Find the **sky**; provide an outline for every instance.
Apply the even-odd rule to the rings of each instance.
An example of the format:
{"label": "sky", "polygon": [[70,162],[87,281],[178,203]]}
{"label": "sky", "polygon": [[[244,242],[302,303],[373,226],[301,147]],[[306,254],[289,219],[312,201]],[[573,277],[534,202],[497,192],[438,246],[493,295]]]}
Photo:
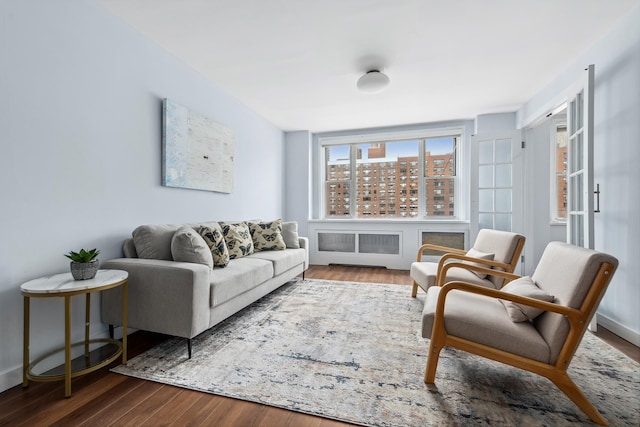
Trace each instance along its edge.
{"label": "sky", "polygon": [[[406,140],[408,141],[386,142],[386,158],[392,158],[416,156],[418,152],[419,140]],[[426,139],[427,143],[426,151],[430,152],[433,155],[446,154],[452,152],[454,137],[441,137],[437,138],[430,138]],[[340,145],[338,146],[330,146],[330,157],[329,161],[334,161],[338,159],[347,159],[349,156],[349,145]],[[362,158],[367,160],[367,150],[372,144],[359,144],[358,147],[362,149]]]}

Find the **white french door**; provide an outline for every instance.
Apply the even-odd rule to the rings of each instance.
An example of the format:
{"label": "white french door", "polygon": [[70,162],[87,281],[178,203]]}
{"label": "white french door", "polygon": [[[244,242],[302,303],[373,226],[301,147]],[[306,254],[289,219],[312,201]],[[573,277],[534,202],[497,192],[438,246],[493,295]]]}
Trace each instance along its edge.
{"label": "white french door", "polygon": [[[594,164],[593,154],[594,92],[594,65],[590,65],[585,71],[585,75],[570,94],[567,105],[568,133],[568,139],[567,198],[568,202],[567,221],[567,242],[577,246],[594,249],[594,182],[593,178]],[[597,312],[590,322],[589,329],[594,332],[597,328]]]}
{"label": "white french door", "polygon": [[521,130],[474,135],[471,140],[471,181],[470,190],[471,196],[470,241],[474,241],[479,230],[484,228],[508,231],[522,232],[523,224],[523,159],[522,134]]}
{"label": "white french door", "polygon": [[586,75],[577,85],[570,95],[567,103],[568,137],[567,199],[568,203],[567,220],[567,242],[579,246],[594,249],[594,207],[593,196],[594,192],[593,175],[593,136],[594,102],[593,96],[594,86],[594,66],[590,65],[586,70]]}

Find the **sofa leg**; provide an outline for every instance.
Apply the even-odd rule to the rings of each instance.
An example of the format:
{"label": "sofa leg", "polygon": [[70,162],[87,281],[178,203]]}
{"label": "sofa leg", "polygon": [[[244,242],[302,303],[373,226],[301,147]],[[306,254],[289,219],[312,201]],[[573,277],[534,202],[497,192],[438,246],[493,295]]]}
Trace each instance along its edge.
{"label": "sofa leg", "polygon": [[108,326],[109,332],[109,336],[112,340],[114,337],[114,326],[113,324],[109,324]]}
{"label": "sofa leg", "polygon": [[303,282],[305,279],[305,273],[303,270],[302,277]]}
{"label": "sofa leg", "polygon": [[192,341],[189,337],[187,340],[188,356],[188,358],[191,359],[192,355]]}

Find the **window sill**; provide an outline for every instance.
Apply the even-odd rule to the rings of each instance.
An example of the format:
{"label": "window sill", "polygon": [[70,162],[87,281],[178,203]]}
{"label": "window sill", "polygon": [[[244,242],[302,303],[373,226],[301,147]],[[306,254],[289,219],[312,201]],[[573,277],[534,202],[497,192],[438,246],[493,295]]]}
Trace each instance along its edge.
{"label": "window sill", "polygon": [[364,223],[384,224],[385,223],[396,224],[400,223],[405,224],[469,224],[469,220],[453,219],[415,219],[399,218],[395,219],[389,218],[381,219],[364,219],[360,218],[356,219],[348,218],[343,219],[339,218],[331,219],[312,219],[307,222],[312,223]]}

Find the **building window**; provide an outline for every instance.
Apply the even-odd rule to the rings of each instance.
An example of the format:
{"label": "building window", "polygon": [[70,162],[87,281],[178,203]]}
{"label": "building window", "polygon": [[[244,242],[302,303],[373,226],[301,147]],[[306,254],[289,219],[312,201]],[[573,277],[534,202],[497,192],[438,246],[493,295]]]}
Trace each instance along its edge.
{"label": "building window", "polygon": [[[455,189],[457,185],[457,152],[461,138],[461,134],[370,143],[357,142],[345,144],[338,144],[320,141],[324,154],[322,168],[325,172],[322,198],[325,218],[348,217],[356,219],[360,217],[375,218],[402,218],[457,217],[455,206]],[[393,200],[397,188],[401,197],[401,204],[395,205]],[[355,198],[356,204],[343,203],[347,197]],[[449,195],[450,203],[443,204],[444,194]],[[406,203],[406,195],[414,196],[409,204]],[[379,204],[387,209],[370,209]],[[373,173],[380,176],[380,180],[373,177]],[[346,205],[349,209],[339,209]]]}
{"label": "building window", "polygon": [[552,181],[551,198],[551,218],[552,222],[566,222],[567,216],[567,142],[568,140],[566,124],[555,124],[555,134],[552,140],[552,150],[554,169],[554,177]]}

